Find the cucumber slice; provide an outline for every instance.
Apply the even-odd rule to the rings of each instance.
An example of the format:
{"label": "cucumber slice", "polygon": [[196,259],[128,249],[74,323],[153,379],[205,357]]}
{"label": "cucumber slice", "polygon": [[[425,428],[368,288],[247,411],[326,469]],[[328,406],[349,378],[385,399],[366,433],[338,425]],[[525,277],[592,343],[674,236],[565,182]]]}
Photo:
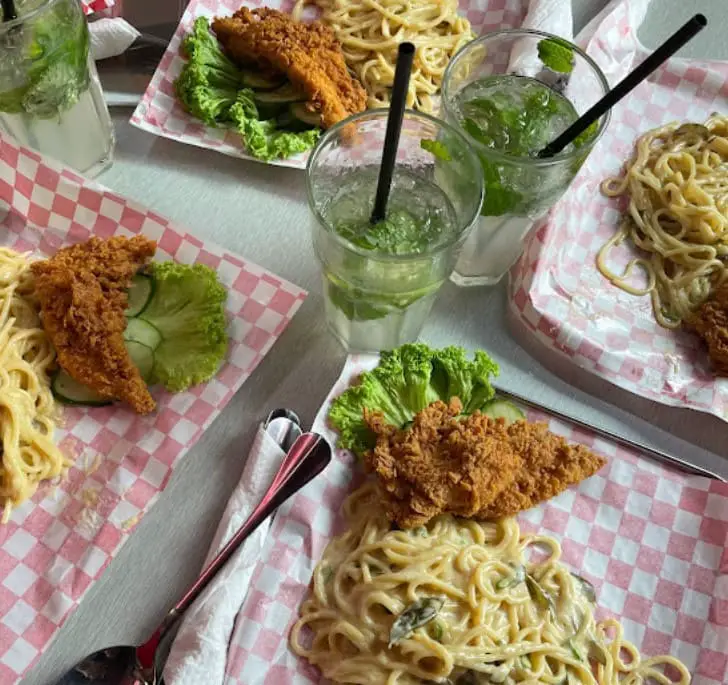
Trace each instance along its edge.
{"label": "cucumber slice", "polygon": [[280,130],[297,133],[312,129],[312,126],[303,122],[293,115],[289,108],[288,108],[276,116],[275,121],[276,127]]}
{"label": "cucumber slice", "polygon": [[300,90],[296,88],[289,82],[280,87],[271,91],[255,93],[255,103],[263,106],[276,104],[281,105],[288,105],[297,102],[305,101],[306,97]]}
{"label": "cucumber slice", "polygon": [[295,118],[291,113],[289,109],[286,109],[281,112],[275,117],[275,124],[278,129],[292,130],[291,126],[295,126],[298,122]]}
{"label": "cucumber slice", "polygon": [[504,418],[506,423],[510,423],[521,420],[526,418],[524,412],[511,402],[507,400],[497,398],[488,403],[481,411],[485,415],[493,419]]}
{"label": "cucumber slice", "polygon": [[273,74],[265,75],[250,69],[241,69],[243,86],[251,88],[257,91],[269,91],[279,88],[286,83],[286,77],[282,74]]}
{"label": "cucumber slice", "polygon": [[112,400],[101,396],[93,390],[85,386],[71,377],[71,376],[61,369],[54,376],[52,380],[51,386],[54,396],[64,403],[73,405],[102,406],[111,404]]}
{"label": "cucumber slice", "polygon": [[125,341],[133,341],[146,346],[152,350],[155,350],[161,342],[162,337],[158,330],[150,323],[143,319],[137,318],[131,318],[128,321],[124,334]]}
{"label": "cucumber slice", "polygon": [[152,370],[154,365],[154,351],[148,346],[134,340],[126,340],[125,345],[129,353],[130,358],[139,371],[144,381],[147,382],[151,377]]}
{"label": "cucumber slice", "polygon": [[321,117],[320,113],[309,110],[304,102],[298,102],[290,105],[289,110],[292,116],[308,128],[316,128],[321,126]]}
{"label": "cucumber slice", "polygon": [[267,104],[256,102],[256,107],[258,111],[258,116],[261,121],[264,121],[277,118],[282,115],[287,114],[287,105],[284,103],[271,103]]}
{"label": "cucumber slice", "polygon": [[154,288],[154,281],[151,277],[141,274],[136,274],[133,278],[130,286],[128,290],[128,303],[125,315],[129,318],[137,316],[145,309],[153,294]]}
{"label": "cucumber slice", "polygon": [[[51,388],[55,397],[65,404],[92,406],[103,406],[111,404],[112,400],[102,396],[73,378],[61,368],[54,375],[51,382]],[[146,383],[150,378],[154,364],[154,352],[150,347],[135,340],[125,339],[125,345],[132,361],[139,370],[142,377]],[[144,331],[143,327],[133,326],[134,331]],[[146,322],[141,322],[155,331],[159,335],[155,328]],[[132,319],[129,323],[140,320]]]}

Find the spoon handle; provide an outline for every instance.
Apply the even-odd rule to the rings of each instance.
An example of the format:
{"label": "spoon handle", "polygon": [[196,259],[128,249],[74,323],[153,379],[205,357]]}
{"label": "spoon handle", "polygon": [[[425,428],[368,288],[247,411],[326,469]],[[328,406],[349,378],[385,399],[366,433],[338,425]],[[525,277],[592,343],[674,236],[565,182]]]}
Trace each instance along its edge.
{"label": "spoon handle", "polygon": [[154,670],[155,655],[160,642],[184,612],[199,596],[217,573],[253,531],[290,497],[303,487],[321,472],[331,460],[331,450],[323,437],[314,433],[305,433],[297,439],[285,457],[273,482],[249,517],[217,555],[201,573],[199,577],[169,612],[163,621],[150,638],[142,645],[137,648],[137,664],[146,671]]}

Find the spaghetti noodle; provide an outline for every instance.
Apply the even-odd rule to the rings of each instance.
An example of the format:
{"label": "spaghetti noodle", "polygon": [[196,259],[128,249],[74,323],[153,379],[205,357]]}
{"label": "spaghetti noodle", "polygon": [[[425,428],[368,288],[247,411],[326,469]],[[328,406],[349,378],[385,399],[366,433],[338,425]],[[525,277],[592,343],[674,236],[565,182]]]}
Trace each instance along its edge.
{"label": "spaghetti noodle", "polygon": [[469,20],[458,15],[458,0],[297,0],[293,13],[294,18],[301,19],[306,4],[316,5],[322,12],[321,20],[331,27],[341,44],[347,64],[362,83],[368,94],[368,108],[388,107],[393,81],[399,44],[406,41],[412,42],[416,49],[406,106],[431,114],[435,107],[433,96],[438,93],[447,64],[457,51],[474,38]]}
{"label": "spaghetti noodle", "polygon": [[[660,326],[676,329],[720,285],[728,281],[728,116],[714,115],[703,125],[674,123],[649,131],[638,139],[635,152],[622,178],[608,178],[602,185],[602,191],[609,196],[629,195],[629,209],[618,230],[600,250],[597,257],[597,267],[603,275],[620,288],[633,295],[650,295],[655,316]],[[607,264],[609,252],[628,238],[648,255],[630,259],[622,274],[614,273]],[[630,281],[636,266],[646,271],[647,283],[643,288]]]}
{"label": "spaghetti noodle", "polygon": [[[330,543],[314,572],[312,595],[301,605],[301,617],[291,631],[292,650],[320,668],[325,677],[339,683],[366,685],[412,685],[426,683],[529,683],[606,684],[651,682],[688,685],[691,675],[680,661],[668,655],[643,659],[635,646],[625,639],[617,620],[595,621],[593,588],[588,582],[570,573],[560,561],[560,544],[551,537],[523,535],[513,517],[488,524],[441,515],[422,528],[406,531],[394,530],[378,504],[376,487],[369,483],[351,495],[344,506],[350,529]],[[532,560],[536,548],[547,551],[547,556]]]}
{"label": "spaghetti noodle", "polygon": [[33,278],[30,271],[30,263],[25,256],[5,248],[0,248],[0,507],[3,523],[8,520],[13,507],[19,505],[34,493],[41,481],[59,476],[68,464],[53,438],[57,416],[48,373],[55,362],[55,352],[41,325],[33,292]]}

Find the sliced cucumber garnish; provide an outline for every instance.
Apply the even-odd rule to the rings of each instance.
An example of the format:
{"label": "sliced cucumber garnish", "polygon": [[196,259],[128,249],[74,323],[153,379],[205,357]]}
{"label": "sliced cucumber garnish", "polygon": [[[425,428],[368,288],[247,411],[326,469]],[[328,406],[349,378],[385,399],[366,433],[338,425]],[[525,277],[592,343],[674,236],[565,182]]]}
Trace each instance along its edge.
{"label": "sliced cucumber garnish", "polygon": [[304,102],[297,102],[289,105],[289,110],[292,116],[308,128],[321,127],[321,116],[319,112],[310,111]]}
{"label": "sliced cucumber garnish", "polygon": [[154,288],[154,281],[151,277],[141,274],[136,274],[133,278],[130,286],[128,290],[128,303],[125,315],[129,318],[137,316],[145,309],[153,294]]}
{"label": "sliced cucumber garnish", "polygon": [[249,69],[241,69],[243,85],[258,91],[269,91],[279,88],[286,83],[286,78],[283,74],[277,75],[264,75],[259,72]]}
{"label": "sliced cucumber garnish", "polygon": [[297,102],[305,101],[307,96],[289,82],[278,88],[272,91],[260,92],[255,92],[255,100],[256,104],[265,105],[270,105],[274,104],[283,105],[288,105]]}
{"label": "sliced cucumber garnish", "polygon": [[104,397],[77,381],[61,369],[53,377],[51,386],[54,395],[62,402],[67,404],[93,406],[102,406],[111,404],[112,400]]}
{"label": "sliced cucumber garnish", "polygon": [[493,419],[504,418],[506,423],[510,423],[521,420],[526,419],[524,412],[521,410],[510,401],[497,398],[487,404],[481,411],[485,415]]}
{"label": "sliced cucumber garnish", "polygon": [[133,364],[137,367],[144,381],[148,381],[151,377],[152,370],[154,365],[154,351],[148,346],[134,340],[126,340],[125,345]]}
{"label": "sliced cucumber garnish", "polygon": [[137,318],[133,318],[128,320],[127,326],[124,332],[124,337],[125,341],[133,341],[144,345],[154,351],[161,342],[162,337],[156,327],[142,319]]}

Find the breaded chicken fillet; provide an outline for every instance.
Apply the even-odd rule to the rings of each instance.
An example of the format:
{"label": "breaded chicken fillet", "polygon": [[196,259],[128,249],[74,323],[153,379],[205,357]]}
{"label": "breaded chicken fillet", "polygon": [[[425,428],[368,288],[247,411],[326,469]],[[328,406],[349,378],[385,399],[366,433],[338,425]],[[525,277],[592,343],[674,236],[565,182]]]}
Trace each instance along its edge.
{"label": "breaded chicken fillet", "polygon": [[400,429],[386,425],[380,414],[366,416],[367,424],[377,436],[376,446],[364,455],[365,466],[377,476],[388,517],[403,529],[422,525],[443,512],[475,519],[494,519],[517,514],[559,494],[568,487],[594,474],[607,462],[581,445],[571,446],[562,438],[549,432],[546,425],[520,421],[507,425],[502,419],[494,420],[478,412],[466,417],[457,417],[463,409],[460,401],[454,397],[448,406],[439,400],[416,415],[410,428]]}
{"label": "breaded chicken fillet", "polygon": [[241,65],[254,64],[266,72],[273,70],[284,73],[293,84],[301,88],[308,98],[310,108],[321,114],[323,127],[328,128],[349,116],[365,110],[367,98],[363,87],[349,72],[339,43],[331,29],[318,21],[307,23],[295,21],[290,15],[268,8],[250,9],[243,7],[231,17],[217,17],[211,25],[219,41],[231,59]]}
{"label": "breaded chicken fillet", "polygon": [[55,347],[59,364],[71,377],[107,398],[126,401],[139,414],[149,413],[155,408],[155,404],[136,366],[132,363],[124,343],[123,335],[126,325],[127,290],[134,275],[155,253],[156,243],[142,236],[129,238],[115,237],[105,240],[94,237],[85,242],[59,250],[51,259],[34,262],[31,267],[36,279],[36,290],[40,303],[43,326]]}
{"label": "breaded chicken fillet", "polygon": [[400,430],[384,424],[381,415],[366,416],[369,426],[377,435],[377,443],[374,449],[365,454],[365,463],[377,476],[384,494],[388,517],[403,528],[410,528],[422,525],[444,512],[471,518],[488,505],[514,481],[523,461],[510,444],[506,426],[478,413],[461,420],[456,418],[462,410],[461,402],[455,397],[448,406],[439,400],[416,415],[410,428]]}
{"label": "breaded chicken fillet", "polygon": [[687,327],[697,333],[706,343],[709,355],[716,375],[721,376],[728,376],[728,282],[715,290],[711,297],[699,307],[687,321]]}
{"label": "breaded chicken fillet", "polygon": [[567,488],[593,475],[607,463],[605,459],[593,453],[583,445],[570,445],[565,439],[550,432],[545,423],[531,423],[521,420],[507,426],[508,441],[523,461],[514,481],[497,496],[491,503],[480,510],[474,518],[483,519],[494,519],[511,516],[534,507],[540,503],[557,496]]}

